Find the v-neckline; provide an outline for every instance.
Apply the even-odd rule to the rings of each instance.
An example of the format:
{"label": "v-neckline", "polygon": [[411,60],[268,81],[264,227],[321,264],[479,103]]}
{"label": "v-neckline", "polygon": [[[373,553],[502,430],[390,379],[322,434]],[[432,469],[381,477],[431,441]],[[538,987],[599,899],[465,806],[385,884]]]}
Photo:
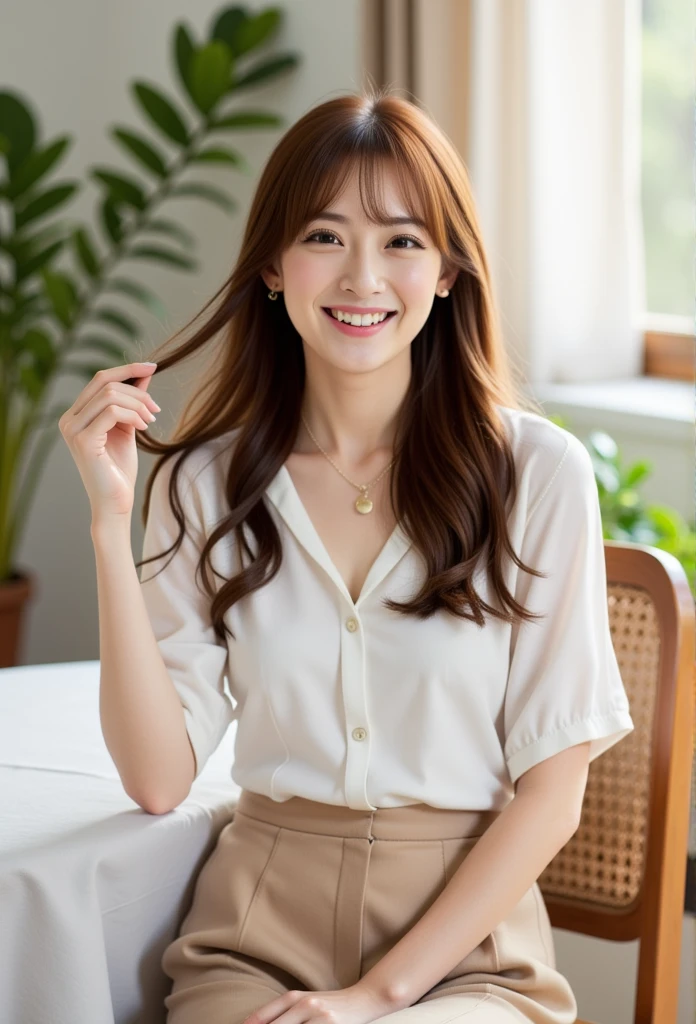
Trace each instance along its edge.
{"label": "v-neckline", "polygon": [[266,493],[298,541],[312,558],[326,571],[352,607],[357,608],[394,567],[411,545],[410,539],[398,521],[372,564],[363,583],[358,598],[354,601],[346,583],[333,561],[300,496],[288,467],[284,462],[266,489]]}

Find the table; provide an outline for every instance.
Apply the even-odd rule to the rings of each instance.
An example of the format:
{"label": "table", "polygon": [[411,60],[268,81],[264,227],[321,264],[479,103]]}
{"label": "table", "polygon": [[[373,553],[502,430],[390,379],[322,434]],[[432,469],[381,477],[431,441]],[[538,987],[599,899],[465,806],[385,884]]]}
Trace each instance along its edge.
{"label": "table", "polygon": [[175,937],[191,901],[196,875],[213,849],[220,830],[231,818],[241,790],[230,778],[236,722],[230,728],[182,804],[167,815],[149,815],[127,796],[101,734],[99,715],[99,660],[0,668],[0,1022],[8,1024],[158,1024],[166,1020],[163,1001],[172,984],[159,965],[166,945]]}

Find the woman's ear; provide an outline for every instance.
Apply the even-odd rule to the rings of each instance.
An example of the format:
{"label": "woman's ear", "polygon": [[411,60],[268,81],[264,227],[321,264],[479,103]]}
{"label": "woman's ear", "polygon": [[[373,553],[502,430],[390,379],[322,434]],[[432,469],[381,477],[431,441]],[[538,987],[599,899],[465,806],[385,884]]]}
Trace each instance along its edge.
{"label": "woman's ear", "polygon": [[261,276],[267,287],[271,290],[278,290],[282,288],[282,275],[272,266],[270,266],[261,272]]}
{"label": "woman's ear", "polygon": [[443,265],[441,274],[437,284],[437,290],[438,292],[443,289],[451,290],[455,281],[459,274],[459,268],[451,266],[443,257]]}

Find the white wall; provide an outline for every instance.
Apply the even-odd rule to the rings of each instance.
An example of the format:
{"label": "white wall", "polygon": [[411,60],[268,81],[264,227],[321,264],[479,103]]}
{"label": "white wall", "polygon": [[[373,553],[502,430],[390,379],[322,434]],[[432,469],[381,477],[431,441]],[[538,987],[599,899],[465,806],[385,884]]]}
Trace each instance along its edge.
{"label": "white wall", "polygon": [[[105,127],[117,121],[133,126],[142,125],[125,85],[135,77],[172,87],[168,35],[174,22],[182,17],[199,33],[220,5],[204,0],[194,5],[183,0],[123,0],[118,4],[96,4],[83,0],[63,0],[58,5],[41,0],[4,0],[0,55],[3,85],[17,89],[35,103],[47,138],[67,130],[77,139],[60,171],[61,176],[81,175],[88,164],[102,161],[130,168],[130,164],[106,135]],[[25,664],[91,659],[99,656],[97,601],[89,503],[70,453],[60,437],[39,486],[16,564],[39,574],[39,592],[30,609],[19,662]],[[283,5],[287,21],[278,48],[299,50],[303,66],[276,84],[248,94],[245,103],[279,112],[289,124],[315,103],[361,85],[360,0],[293,0]],[[166,325],[143,319],[143,336],[132,358],[150,351],[198,310],[229,274],[255,181],[234,173],[210,171],[207,179],[222,184],[237,197],[241,211],[230,219],[203,202],[179,201],[179,217],[198,237],[201,272],[194,276],[132,264],[163,298],[170,314]],[[614,1024],[630,1024],[632,1013],[636,956],[635,944],[622,947],[556,931],[558,963],[577,993],[581,1016]],[[181,389],[197,370],[194,364],[169,373],[151,389],[162,409],[155,428],[165,434],[181,400]],[[690,1024],[694,1021],[692,983],[694,958],[693,919],[686,919],[679,1024]],[[230,136],[230,145],[238,145],[257,172],[283,130]],[[684,482],[671,474],[659,477],[659,499],[685,506]],[[78,378],[66,377],[56,387],[52,403],[72,403],[81,386]],[[90,219],[97,187],[88,186],[72,213]],[[143,535],[138,514],[134,516],[133,551],[139,559]],[[139,510],[149,459],[142,458],[136,503]],[[690,465],[679,460],[686,477]],[[248,3],[252,10],[264,4]]]}

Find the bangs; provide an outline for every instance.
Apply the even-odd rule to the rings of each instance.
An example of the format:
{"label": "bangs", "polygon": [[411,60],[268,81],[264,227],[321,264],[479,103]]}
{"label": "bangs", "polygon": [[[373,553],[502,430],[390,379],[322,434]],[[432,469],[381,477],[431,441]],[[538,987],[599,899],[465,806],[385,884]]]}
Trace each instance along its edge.
{"label": "bangs", "polygon": [[321,153],[315,154],[305,179],[305,187],[287,205],[288,220],[284,246],[292,243],[310,223],[328,209],[343,191],[351,175],[356,171],[361,205],[366,217],[371,223],[381,226],[393,225],[392,210],[387,209],[384,199],[384,169],[386,164],[393,168],[398,181],[399,196],[405,212],[415,224],[424,228],[442,252],[447,248],[447,233],[442,210],[446,208],[446,203],[438,201],[438,194],[443,187],[434,168],[410,159],[408,153],[396,153],[387,148],[364,145],[356,154],[354,144],[345,152],[336,152],[335,139]]}

